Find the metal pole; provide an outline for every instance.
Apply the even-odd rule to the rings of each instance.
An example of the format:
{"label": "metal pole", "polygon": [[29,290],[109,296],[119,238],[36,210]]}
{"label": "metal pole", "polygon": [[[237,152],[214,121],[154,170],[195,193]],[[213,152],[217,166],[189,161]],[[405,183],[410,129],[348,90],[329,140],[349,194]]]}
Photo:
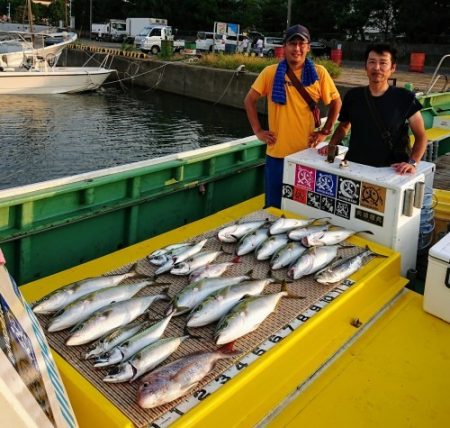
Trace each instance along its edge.
{"label": "metal pole", "polygon": [[291,25],[291,12],[292,0],[288,0],[287,5],[287,24],[286,29],[290,27]]}
{"label": "metal pole", "polygon": [[90,0],[90,16],[89,33],[89,39],[92,39],[92,1],[94,0]]}

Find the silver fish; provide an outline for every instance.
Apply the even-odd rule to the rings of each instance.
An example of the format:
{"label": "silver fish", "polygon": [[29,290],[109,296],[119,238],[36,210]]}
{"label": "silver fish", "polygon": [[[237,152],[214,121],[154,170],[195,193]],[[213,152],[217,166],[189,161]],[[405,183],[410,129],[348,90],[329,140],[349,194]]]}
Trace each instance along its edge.
{"label": "silver fish", "polygon": [[122,362],[130,358],[139,351],[148,345],[155,342],[162,337],[173,315],[173,312],[164,318],[148,327],[109,351],[96,358],[94,363],[94,367],[103,367]]}
{"label": "silver fish", "polygon": [[192,243],[180,243],[178,244],[173,244],[153,252],[147,256],[148,261],[156,266],[160,266],[168,262],[172,257],[181,253],[188,247],[192,246]]}
{"label": "silver fish", "polygon": [[174,337],[161,339],[145,347],[135,354],[132,358],[109,371],[107,375],[103,380],[109,383],[118,383],[128,381],[132,381],[154,368],[176,351],[182,342],[190,336],[183,336],[181,337]]}
{"label": "silver fish", "polygon": [[229,343],[257,329],[262,322],[274,311],[278,303],[281,298],[288,295],[288,291],[280,291],[282,292],[272,294],[257,296],[253,296],[245,298],[220,320],[215,331],[215,338],[216,344],[222,344]]}
{"label": "silver fish", "polygon": [[308,235],[303,237],[301,241],[303,245],[307,247],[329,245],[334,245],[340,243],[351,236],[355,234],[365,233],[373,235],[373,232],[369,231],[356,231],[345,229],[339,229],[337,230],[330,230],[316,233]]}
{"label": "silver fish", "polygon": [[126,301],[112,304],[104,308],[97,312],[85,321],[79,324],[72,330],[72,335],[66,340],[66,345],[70,346],[81,345],[92,341],[134,320],[148,309],[153,302],[162,299],[168,299],[167,294],[160,294],[141,297],[135,297]]}
{"label": "silver fish", "polygon": [[207,265],[196,269],[190,274],[189,279],[189,283],[198,281],[202,279],[209,278],[215,278],[220,276],[230,267],[239,261],[231,261],[233,262],[216,263]]}
{"label": "silver fish", "polygon": [[274,253],[288,243],[288,238],[286,234],[277,234],[269,237],[258,246],[255,250],[255,255],[257,259],[261,261],[263,260],[267,260],[272,257]]}
{"label": "silver fish", "polygon": [[132,271],[122,274],[89,278],[69,284],[54,291],[48,294],[33,304],[33,312],[41,314],[48,314],[56,312],[83,296],[95,291],[117,285],[118,284],[128,278],[134,277],[139,274],[135,270],[136,264],[132,269]]}
{"label": "silver fish", "polygon": [[214,292],[193,309],[188,318],[187,327],[201,327],[219,320],[227,313],[245,296],[253,296],[261,294],[266,286],[275,281],[270,278],[269,279],[246,281],[240,283]]}
{"label": "silver fish", "polygon": [[298,242],[290,242],[278,250],[272,257],[270,262],[270,266],[272,270],[276,270],[281,269],[290,265],[296,261],[306,250],[306,248]]}
{"label": "silver fish", "polygon": [[236,251],[237,256],[241,256],[247,254],[253,251],[264,241],[269,237],[269,230],[267,227],[263,227],[249,233],[243,237],[241,239],[238,244]]}
{"label": "silver fish", "polygon": [[254,221],[239,223],[226,227],[218,231],[218,238],[221,242],[228,243],[235,243],[241,238],[245,235],[256,230],[265,224],[268,220],[258,220]]}
{"label": "silver fish", "polygon": [[329,217],[319,218],[301,219],[287,218],[283,215],[275,221],[270,228],[270,234],[273,235],[277,234],[286,233],[296,228],[305,227],[310,225],[319,220],[325,219],[329,219]]}
{"label": "silver fish", "polygon": [[325,268],[319,272],[317,272],[314,278],[317,282],[324,284],[329,284],[336,283],[348,277],[358,270],[366,263],[371,259],[371,256],[375,254],[369,248],[359,254],[344,260],[338,264],[334,266]]}
{"label": "silver fish", "polygon": [[180,253],[175,255],[171,258],[164,264],[155,271],[155,275],[159,275],[169,271],[173,268],[175,264],[179,263],[200,252],[206,243],[208,239],[204,239],[196,244],[185,249]]}
{"label": "silver fish", "polygon": [[288,234],[289,239],[296,241],[301,241],[302,238],[308,235],[319,232],[323,232],[328,230],[330,226],[329,224],[325,224],[323,225],[297,228],[293,230],[291,230]]}
{"label": "silver fish", "polygon": [[142,329],[147,328],[150,324],[148,321],[143,323],[141,320],[137,320],[117,329],[116,329],[107,335],[101,338],[97,341],[90,345],[85,356],[85,360],[86,359],[94,358],[112,349],[137,333]]}
{"label": "silver fish", "polygon": [[223,251],[215,251],[213,252],[202,252],[195,255],[189,258],[184,261],[177,263],[174,266],[170,271],[171,274],[176,275],[187,275],[191,273],[195,270],[199,268],[207,265],[216,259]]}
{"label": "silver fish", "polygon": [[152,281],[144,281],[136,283],[119,285],[96,291],[85,296],[68,305],[56,314],[50,321],[47,329],[50,333],[63,330],[73,326],[87,319],[95,312],[103,307],[116,302],[127,300],[132,297],[145,287],[154,284]]}
{"label": "silver fish", "polygon": [[243,275],[244,276],[230,277],[210,278],[195,282],[188,285],[178,294],[174,298],[173,304],[176,310],[175,315],[179,315],[189,311],[199,304],[204,299],[209,295],[214,292],[225,287],[237,284],[250,278],[249,276]]}
{"label": "silver fish", "polygon": [[300,279],[304,276],[315,273],[322,269],[330,263],[336,258],[339,246],[334,246],[312,247],[302,254],[298,260],[290,267],[287,273],[288,277],[294,280]]}
{"label": "silver fish", "polygon": [[241,353],[237,351],[232,351],[231,347],[223,347],[215,351],[191,354],[176,360],[155,370],[144,377],[138,387],[137,402],[141,408],[153,408],[170,402],[184,395],[196,386],[215,366],[219,360],[227,358],[234,358]]}

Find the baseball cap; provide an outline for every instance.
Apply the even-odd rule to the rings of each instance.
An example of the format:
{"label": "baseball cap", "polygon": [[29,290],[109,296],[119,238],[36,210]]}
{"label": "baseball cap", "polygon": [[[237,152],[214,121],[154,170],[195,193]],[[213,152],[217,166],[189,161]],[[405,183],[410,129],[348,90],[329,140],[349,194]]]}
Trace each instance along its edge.
{"label": "baseball cap", "polygon": [[299,24],[292,26],[286,31],[285,39],[284,37],[284,43],[288,42],[295,37],[300,37],[305,40],[305,41],[310,42],[310,35],[309,30],[305,27]]}

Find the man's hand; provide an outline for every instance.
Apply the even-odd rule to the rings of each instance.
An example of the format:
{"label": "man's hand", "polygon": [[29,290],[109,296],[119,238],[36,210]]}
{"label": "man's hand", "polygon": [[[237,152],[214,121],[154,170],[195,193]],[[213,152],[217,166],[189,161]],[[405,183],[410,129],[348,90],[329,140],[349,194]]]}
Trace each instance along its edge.
{"label": "man's hand", "polygon": [[276,134],[271,131],[261,130],[255,134],[259,140],[267,144],[268,145],[272,145],[276,143]]}
{"label": "man's hand", "polygon": [[322,142],[326,139],[327,135],[324,134],[319,131],[314,131],[310,136],[308,140],[308,146],[312,148],[315,148],[318,144]]}
{"label": "man's hand", "polygon": [[320,155],[327,156],[328,152],[328,150],[329,144],[328,144],[326,145],[325,145],[321,147],[317,150]]}
{"label": "man's hand", "polygon": [[413,165],[406,162],[402,162],[400,163],[396,163],[391,165],[391,167],[393,167],[397,173],[402,174],[414,174],[416,171],[416,167]]}

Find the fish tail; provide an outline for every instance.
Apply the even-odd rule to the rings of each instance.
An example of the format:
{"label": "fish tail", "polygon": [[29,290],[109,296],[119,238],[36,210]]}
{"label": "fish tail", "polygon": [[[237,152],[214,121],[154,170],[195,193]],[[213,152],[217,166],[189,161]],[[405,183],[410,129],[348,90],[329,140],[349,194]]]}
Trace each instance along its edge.
{"label": "fish tail", "polygon": [[389,256],[379,253],[373,250],[369,247],[370,246],[366,244],[365,250],[369,251],[374,255],[385,258],[389,257]]}
{"label": "fish tail", "polygon": [[185,327],[183,331],[183,336],[186,336],[192,339],[199,340],[207,340],[207,338],[194,334],[191,333],[188,326],[186,324]]}
{"label": "fish tail", "polygon": [[358,234],[365,233],[367,234],[374,235],[374,232],[373,232],[369,230],[362,230],[364,231],[359,231],[354,234]]}
{"label": "fish tail", "polygon": [[[281,291],[286,292],[287,294],[286,298],[297,299],[305,299],[305,296],[299,296],[295,294],[292,293],[288,288],[288,281],[284,281],[283,280],[281,287]],[[294,281],[289,281],[291,283]]]}
{"label": "fish tail", "polygon": [[233,341],[228,343],[222,346],[218,349],[218,352],[220,352],[223,354],[231,356],[239,355],[243,352],[233,349],[234,346],[236,341],[235,340]]}
{"label": "fish tail", "polygon": [[253,269],[251,269],[244,274],[246,276],[250,276],[248,277],[253,278]]}

